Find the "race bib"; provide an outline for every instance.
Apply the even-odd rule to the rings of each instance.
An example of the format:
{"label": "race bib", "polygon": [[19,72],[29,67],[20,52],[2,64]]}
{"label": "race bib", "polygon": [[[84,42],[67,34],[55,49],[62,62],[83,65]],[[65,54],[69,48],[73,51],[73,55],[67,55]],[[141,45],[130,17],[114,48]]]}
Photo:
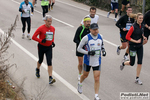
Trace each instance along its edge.
{"label": "race bib", "polygon": [[136,55],[136,51],[130,51],[130,56],[135,57]]}
{"label": "race bib", "polygon": [[132,24],[130,23],[126,23],[126,29],[129,30],[131,28]]}
{"label": "race bib", "polygon": [[53,32],[46,32],[46,40],[51,41],[53,38]]}
{"label": "race bib", "polygon": [[96,47],[92,47],[91,50],[94,51],[95,51],[95,56],[99,56],[101,52],[101,51],[98,46],[96,49]]}

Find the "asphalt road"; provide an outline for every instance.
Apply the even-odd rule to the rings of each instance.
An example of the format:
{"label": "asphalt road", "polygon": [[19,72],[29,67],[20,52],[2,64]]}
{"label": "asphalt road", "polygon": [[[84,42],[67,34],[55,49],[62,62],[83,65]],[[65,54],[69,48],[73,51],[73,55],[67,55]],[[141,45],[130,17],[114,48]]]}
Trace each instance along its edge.
{"label": "asphalt road", "polygon": [[[56,4],[54,5],[54,9],[47,14],[51,15],[53,17],[53,21],[52,25],[56,28],[55,41],[56,46],[53,50],[54,54],[53,55],[53,68],[54,70],[53,75],[56,79],[56,83],[52,85],[48,85],[48,78],[46,62],[45,59],[43,65],[41,68],[41,78],[39,79],[35,78],[35,73],[36,63],[38,59],[37,50],[37,42],[31,40],[27,40],[27,38],[23,39],[21,38],[22,34],[22,25],[20,19],[19,4],[24,0],[2,0],[0,4],[0,33],[6,32],[10,26],[14,21],[16,15],[19,15],[19,21],[17,22],[17,26],[14,32],[15,37],[14,37],[9,49],[9,55],[14,54],[14,58],[11,58],[10,63],[14,63],[17,64],[17,68],[14,67],[10,69],[10,74],[11,78],[19,84],[26,78],[23,86],[25,97],[26,95],[27,100],[31,100],[32,97],[36,100],[94,100],[94,82],[92,69],[87,79],[83,83],[83,94],[79,94],[76,89],[78,81],[77,78],[78,74],[77,65],[78,64],[77,59],[75,55],[75,44],[73,43],[73,39],[75,32],[79,25],[83,17],[89,13],[89,9],[90,7],[80,3],[75,2],[71,0],[56,0]],[[107,52],[107,56],[102,58],[102,65],[100,81],[100,86],[99,97],[103,100],[120,100],[120,92],[150,92],[150,73],[149,75],[150,68],[149,63],[150,55],[149,51],[150,47],[149,48],[150,41],[144,47],[144,55],[142,69],[140,78],[144,84],[141,86],[134,83],[137,63],[133,67],[127,66],[121,72],[119,67],[121,63],[125,50],[122,50],[120,55],[118,56],[116,52],[117,45],[120,45],[119,30],[115,25],[115,23],[113,19],[115,15],[111,15],[111,18],[106,18],[107,12],[101,10],[97,10],[97,14],[100,16],[99,21],[99,32],[103,35],[105,48]],[[42,20],[42,10],[40,5],[40,1],[38,0],[38,3],[35,9],[34,15],[31,19],[32,26],[31,32],[31,36],[33,35],[36,29],[44,23]],[[37,99],[39,93],[43,93],[40,97],[43,99]]]}

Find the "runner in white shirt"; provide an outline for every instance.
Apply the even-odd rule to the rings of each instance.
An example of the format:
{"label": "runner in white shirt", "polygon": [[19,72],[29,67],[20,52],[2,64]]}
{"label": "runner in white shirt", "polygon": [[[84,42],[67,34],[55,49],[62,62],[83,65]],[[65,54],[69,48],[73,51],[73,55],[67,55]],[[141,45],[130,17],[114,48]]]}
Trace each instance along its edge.
{"label": "runner in white shirt", "polygon": [[[98,96],[99,89],[100,83],[99,78],[100,78],[101,62],[101,52],[102,50],[102,55],[105,56],[106,56],[106,53],[104,48],[102,36],[99,34],[97,33],[99,33],[98,28],[98,24],[96,23],[92,23],[90,27],[90,32],[92,33],[90,33],[82,38],[82,39],[79,45],[77,50],[82,53],[85,54],[84,57],[84,66],[83,70],[84,68],[83,74],[82,74],[79,82],[78,83],[78,91],[81,95],[82,91],[82,83],[84,80],[84,79],[88,77],[91,66],[93,69],[94,78],[95,82],[94,84],[95,94],[95,99],[93,100],[100,100]],[[84,50],[83,48],[84,46]]]}
{"label": "runner in white shirt", "polygon": [[[90,15],[85,16],[88,17],[92,18],[91,19],[91,25],[93,23],[97,23],[98,24],[99,17],[100,16],[96,15],[96,8],[95,7],[91,7],[90,10]],[[83,22],[83,21],[82,19],[80,26],[85,24]]]}

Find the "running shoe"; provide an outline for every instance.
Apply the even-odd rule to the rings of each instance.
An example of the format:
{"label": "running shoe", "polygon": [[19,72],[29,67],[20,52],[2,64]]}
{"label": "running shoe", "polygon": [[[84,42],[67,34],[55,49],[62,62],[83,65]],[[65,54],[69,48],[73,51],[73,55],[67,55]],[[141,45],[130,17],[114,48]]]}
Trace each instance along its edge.
{"label": "running shoe", "polygon": [[30,41],[31,39],[30,35],[27,35],[27,37]]}
{"label": "running shoe", "polygon": [[36,77],[39,78],[40,78],[40,73],[39,75],[40,70],[36,68]]}
{"label": "running shoe", "polygon": [[143,84],[139,79],[138,77],[136,80],[135,78],[135,83],[140,85],[144,85]]}
{"label": "running shoe", "polygon": [[42,19],[44,22],[45,18],[45,17],[43,17]]}
{"label": "running shoe", "polygon": [[53,6],[51,6],[51,10],[53,10]]}
{"label": "running shoe", "polygon": [[123,59],[127,61],[129,61],[129,60],[128,56],[124,55]]}
{"label": "running shoe", "polygon": [[25,37],[25,34],[22,34],[22,39],[26,38]]}
{"label": "running shoe", "polygon": [[[123,64],[120,65],[120,70],[123,70],[124,68]],[[124,63],[126,61],[123,59],[122,63]]]}
{"label": "running shoe", "polygon": [[82,85],[78,83],[78,88],[77,89],[80,94],[82,94]]}
{"label": "running shoe", "polygon": [[49,78],[49,84],[52,84],[56,82],[56,80],[52,78]]}
{"label": "running shoe", "polygon": [[50,8],[47,9],[50,11]]}
{"label": "running shoe", "polygon": [[98,97],[99,96],[95,97],[95,99],[93,100],[102,100]]}
{"label": "running shoe", "polygon": [[117,50],[117,54],[120,55],[120,50],[121,50],[118,45]]}
{"label": "running shoe", "polygon": [[108,11],[107,18],[109,18],[110,13]]}
{"label": "running shoe", "polygon": [[114,20],[116,23],[118,21],[116,17]]}

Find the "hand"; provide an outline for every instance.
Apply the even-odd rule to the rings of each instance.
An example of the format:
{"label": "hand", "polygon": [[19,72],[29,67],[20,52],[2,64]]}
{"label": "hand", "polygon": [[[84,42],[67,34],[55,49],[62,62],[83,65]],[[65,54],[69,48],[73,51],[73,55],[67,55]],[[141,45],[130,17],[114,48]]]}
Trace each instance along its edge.
{"label": "hand", "polygon": [[106,51],[102,51],[102,56],[106,56]]}
{"label": "hand", "polygon": [[33,12],[29,15],[33,16]]}
{"label": "hand", "polygon": [[23,13],[26,13],[24,12],[26,11],[22,10]]}
{"label": "hand", "polygon": [[88,51],[88,55],[90,55],[94,56],[95,55],[95,51]]}
{"label": "hand", "polygon": [[123,28],[123,31],[127,31],[127,29],[125,28]]}
{"label": "hand", "polygon": [[45,43],[46,42],[46,38],[42,40],[42,43]]}
{"label": "hand", "polygon": [[140,39],[135,42],[137,43],[141,43],[141,39]]}
{"label": "hand", "polygon": [[53,41],[52,43],[52,48],[56,47],[55,46],[55,43]]}

